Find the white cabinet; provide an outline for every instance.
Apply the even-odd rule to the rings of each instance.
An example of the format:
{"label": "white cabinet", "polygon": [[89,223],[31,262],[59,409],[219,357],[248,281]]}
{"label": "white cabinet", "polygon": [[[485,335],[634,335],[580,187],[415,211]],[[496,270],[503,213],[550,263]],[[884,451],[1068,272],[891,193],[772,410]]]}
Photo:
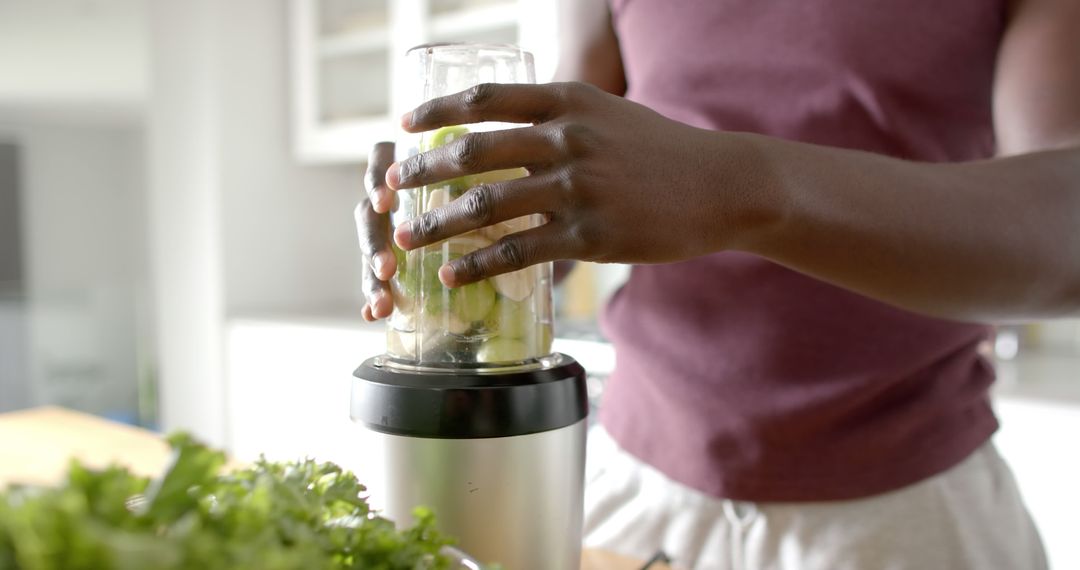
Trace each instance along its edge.
{"label": "white cabinet", "polygon": [[393,91],[396,75],[402,72],[406,49],[427,42],[469,41],[518,44],[535,53],[538,80],[545,81],[553,74],[556,57],[555,0],[291,0],[291,25],[293,139],[296,157],[303,162],[363,162],[369,149],[376,142],[394,138],[398,115],[406,110],[397,108]]}

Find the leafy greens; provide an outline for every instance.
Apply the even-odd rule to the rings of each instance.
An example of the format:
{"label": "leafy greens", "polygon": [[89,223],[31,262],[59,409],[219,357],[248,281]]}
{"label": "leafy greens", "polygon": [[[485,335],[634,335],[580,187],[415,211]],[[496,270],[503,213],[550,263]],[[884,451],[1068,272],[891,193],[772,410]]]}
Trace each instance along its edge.
{"label": "leafy greens", "polygon": [[372,513],[363,495],[365,490],[354,475],[331,463],[258,461],[250,467],[221,475],[225,456],[180,433],[168,438],[175,454],[171,465],[162,477],[152,481],[115,466],[95,472],[74,461],[63,484],[55,488],[15,488],[0,492],[0,570],[210,570],[244,568],[267,570],[305,569],[440,570],[451,569],[451,561],[439,551],[451,542],[436,531],[432,514],[423,508],[415,510],[415,526],[399,531],[392,522]]}

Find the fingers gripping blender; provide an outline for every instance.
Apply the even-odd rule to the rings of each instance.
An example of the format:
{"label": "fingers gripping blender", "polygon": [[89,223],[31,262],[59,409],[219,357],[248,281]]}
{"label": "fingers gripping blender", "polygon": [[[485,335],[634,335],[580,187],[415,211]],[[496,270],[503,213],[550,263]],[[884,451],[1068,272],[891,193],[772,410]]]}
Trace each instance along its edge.
{"label": "fingers gripping blender", "polygon": [[[500,563],[508,570],[567,570],[579,568],[580,555],[587,402],[583,367],[568,356],[552,352],[552,267],[549,262],[454,289],[444,287],[437,276],[440,265],[544,222],[536,215],[501,222],[407,253],[395,247],[398,269],[390,284],[396,309],[388,320],[386,353],[366,361],[354,372],[350,416],[378,440],[384,490],[378,500],[388,518],[407,523],[416,505],[432,508],[442,531],[460,538],[460,548],[480,560]],[[415,47],[408,54],[414,87],[405,91],[424,100],[455,93],[484,82],[516,83],[535,82],[531,54],[507,45],[440,44]],[[471,187],[528,175],[522,168],[467,176],[399,193],[392,218],[395,225],[458,199]],[[449,144],[470,131],[508,128],[506,124],[484,123],[449,127],[421,134],[397,146],[400,153],[413,154]]]}

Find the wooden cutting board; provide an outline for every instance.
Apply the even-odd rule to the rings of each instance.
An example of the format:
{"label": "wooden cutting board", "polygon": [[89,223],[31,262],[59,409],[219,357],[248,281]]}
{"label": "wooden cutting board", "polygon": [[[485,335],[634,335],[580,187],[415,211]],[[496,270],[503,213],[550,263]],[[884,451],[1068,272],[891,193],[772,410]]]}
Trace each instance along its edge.
{"label": "wooden cutting board", "polygon": [[[92,468],[102,468],[114,463],[126,466],[138,474],[152,476],[160,473],[170,459],[169,447],[159,435],[149,431],[109,421],[90,415],[57,407],[43,407],[0,415],[0,488],[14,482],[43,485],[57,484],[62,480],[71,459],[76,458]],[[639,570],[641,562],[604,551],[587,550],[583,553],[582,570]],[[668,570],[666,565],[652,565],[649,570]]]}
{"label": "wooden cutting board", "polygon": [[114,463],[124,465],[140,475],[152,476],[161,472],[170,457],[169,447],[159,436],[149,431],[105,420],[94,416],[56,407],[42,407],[0,415],[0,482],[0,486],[15,482],[44,485],[56,484],[61,481],[72,458],[76,458],[93,468],[102,468]]}

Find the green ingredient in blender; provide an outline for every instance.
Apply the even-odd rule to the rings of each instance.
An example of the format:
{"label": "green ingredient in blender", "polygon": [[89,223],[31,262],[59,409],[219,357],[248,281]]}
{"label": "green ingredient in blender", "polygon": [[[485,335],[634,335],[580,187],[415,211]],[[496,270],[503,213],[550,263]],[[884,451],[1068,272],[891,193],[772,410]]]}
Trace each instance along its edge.
{"label": "green ingredient in blender", "polygon": [[[446,258],[440,250],[436,249],[431,251],[425,251],[423,254],[422,266],[421,271],[423,275],[422,291],[426,296],[431,297],[436,296],[446,288],[439,279],[438,274],[439,269],[443,265]],[[451,257],[452,260],[457,257]]]}
{"label": "green ingredient in blender", "polygon": [[468,127],[457,125],[459,126],[449,126],[440,128],[425,136],[425,140],[421,146],[421,151],[426,152],[450,143],[469,132]]}
{"label": "green ingredient in blender", "polygon": [[539,340],[540,346],[538,347],[537,354],[542,355],[546,355],[552,353],[553,337],[553,331],[551,323],[546,323],[541,326],[541,337]]}
{"label": "green ingredient in blender", "polygon": [[451,290],[450,297],[451,309],[462,321],[469,322],[484,320],[496,304],[496,292],[489,282],[486,280],[459,287]]}
{"label": "green ingredient in blender", "polygon": [[390,289],[393,302],[393,308],[400,313],[407,313],[411,315],[413,310],[414,298],[403,290],[400,280],[395,278],[390,281]]}
{"label": "green ingredient in blender", "polygon": [[513,168],[500,170],[490,171],[478,174],[467,175],[462,178],[463,191],[453,194],[453,198],[457,198],[466,190],[482,184],[491,184],[523,177],[529,174],[524,168]]}
{"label": "green ingredient in blender", "polygon": [[433,516],[426,508],[415,511],[416,526],[398,531],[392,522],[373,513],[364,498],[365,489],[352,474],[335,465],[308,460],[297,462],[271,462],[261,459],[248,468],[224,474],[220,473],[226,457],[180,433],[169,437],[175,460],[161,478],[152,481],[115,466],[98,471],[73,461],[63,484],[48,488],[16,488],[0,491],[0,568],[20,570],[153,570],[258,568],[263,570],[326,569],[447,570],[457,566],[440,550],[451,541],[437,533]]}
{"label": "green ingredient in blender", "polygon": [[527,301],[516,301],[499,295],[498,301],[486,320],[486,326],[489,331],[496,332],[505,338],[521,339],[526,337],[536,328],[535,317]]}
{"label": "green ingredient in blender", "polygon": [[477,360],[486,363],[513,362],[523,361],[533,356],[530,352],[525,342],[515,339],[497,337],[483,343],[477,353]]}
{"label": "green ingredient in blender", "polygon": [[[425,135],[421,145],[421,152],[427,152],[450,143],[469,132],[468,128],[463,126],[449,126],[438,129],[429,135]],[[449,194],[451,199],[458,197],[469,187],[465,177],[459,177],[426,187],[426,192],[446,186],[445,191]]]}
{"label": "green ingredient in blender", "polygon": [[[484,320],[489,314],[496,303],[496,294],[490,284],[486,280],[452,289],[443,288],[428,294],[425,298],[423,318],[427,321],[437,323],[444,322],[444,313],[448,311],[447,318],[464,324],[461,328],[468,328],[468,323]],[[450,330],[449,332],[459,333],[463,330]]]}
{"label": "green ingredient in blender", "polygon": [[401,291],[404,295],[412,296],[417,291],[416,274],[408,270],[407,260],[408,254],[396,245],[392,243],[391,248],[395,256],[396,262],[396,270],[392,279],[396,281]]}
{"label": "green ingredient in blender", "polygon": [[464,254],[487,245],[485,241],[474,239],[456,239],[448,242],[446,254],[439,248],[425,252],[422,264],[425,319],[435,318],[445,310],[449,310],[451,314],[464,323],[484,320],[491,311],[496,302],[496,293],[489,280],[482,281],[451,289],[446,288],[438,278],[438,271],[444,263],[460,258]]}
{"label": "green ingredient in blender", "polygon": [[[421,302],[400,310],[410,317],[418,336],[414,338],[416,348],[401,346],[392,347],[411,349],[393,353],[433,363],[514,362],[550,353],[550,326],[538,323],[532,307],[535,282],[541,276],[534,267],[453,289],[445,288],[437,276],[442,265],[469,253],[491,245],[498,238],[533,226],[532,216],[525,217],[504,221],[424,248],[408,256],[416,256],[411,272],[407,271],[401,276],[401,291]],[[423,213],[445,206],[458,197],[466,187],[509,180],[529,175],[523,167],[485,172],[427,186],[418,192],[419,206],[414,212]],[[421,150],[426,152],[450,143],[469,132],[465,126],[440,128],[423,139]],[[401,338],[395,338],[399,345],[404,345]]]}

